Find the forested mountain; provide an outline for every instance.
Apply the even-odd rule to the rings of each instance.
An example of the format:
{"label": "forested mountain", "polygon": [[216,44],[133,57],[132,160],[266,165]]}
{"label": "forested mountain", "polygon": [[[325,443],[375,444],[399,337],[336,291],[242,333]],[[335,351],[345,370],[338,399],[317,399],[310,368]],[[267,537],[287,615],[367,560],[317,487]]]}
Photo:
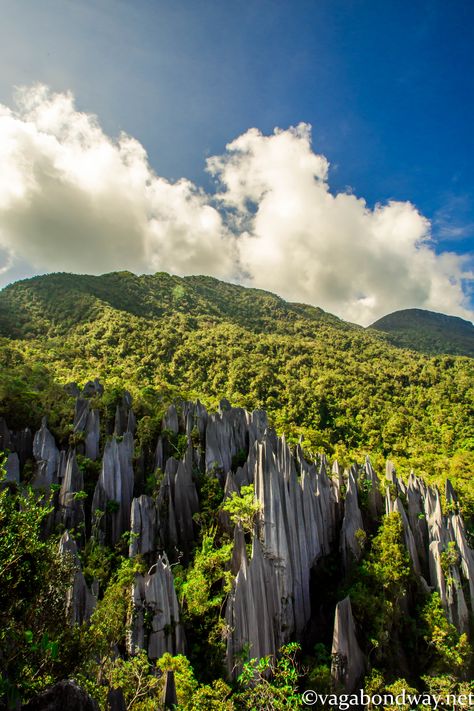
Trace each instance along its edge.
{"label": "forested mountain", "polygon": [[392,458],[406,474],[411,468],[438,481],[451,474],[464,492],[473,466],[472,414],[474,361],[450,356],[429,357],[392,346],[376,332],[344,322],[314,307],[288,303],[269,293],[228,284],[208,277],[139,276],[124,272],[98,277],[56,274],[18,282],[0,292],[0,365],[0,412],[12,425],[21,427],[27,416],[31,425],[39,426],[42,413],[54,403],[49,422],[58,435],[64,436],[64,398],[62,386],[70,380],[81,382],[98,377],[108,388],[129,388],[140,414],[160,419],[166,405],[176,397],[199,398],[211,408],[224,396],[235,406],[266,409],[276,430],[296,442],[301,435],[306,448],[345,458],[350,455]]}
{"label": "forested mountain", "polygon": [[302,690],[349,692],[360,686],[374,693],[398,693],[402,688],[435,693],[469,693],[472,674],[472,616],[474,601],[474,551],[470,548],[474,507],[474,359],[452,355],[431,356],[388,344],[386,335],[345,322],[314,307],[287,303],[274,295],[201,277],[141,276],[123,272],[96,277],[58,274],[21,281],[0,292],[0,467],[7,479],[0,487],[0,698],[14,708],[61,680],[74,679],[104,709],[111,707],[114,688],[130,711],[151,711],[175,700],[181,710],[302,708]]}
{"label": "forested mountain", "polygon": [[404,348],[409,348],[421,352],[431,354],[453,354],[474,357],[474,324],[461,318],[419,309],[407,309],[395,312],[383,317],[372,324],[370,328],[388,333],[390,342]]}

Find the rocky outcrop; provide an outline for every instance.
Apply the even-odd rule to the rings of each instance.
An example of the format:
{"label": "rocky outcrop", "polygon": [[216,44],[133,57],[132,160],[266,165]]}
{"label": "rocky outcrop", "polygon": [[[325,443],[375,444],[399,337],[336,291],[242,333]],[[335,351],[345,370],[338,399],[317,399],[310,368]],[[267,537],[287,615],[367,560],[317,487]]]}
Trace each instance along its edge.
{"label": "rocky outcrop", "polygon": [[368,483],[368,506],[370,514],[373,520],[375,520],[379,517],[383,510],[383,502],[382,495],[380,491],[380,481],[373,468],[369,457],[367,456],[365,460],[364,468],[365,478]]}
{"label": "rocky outcrop", "polygon": [[100,419],[98,409],[91,409],[90,400],[83,398],[76,398],[75,414],[73,426],[74,432],[80,432],[84,434],[83,451],[86,457],[94,461],[99,458],[100,442]]}
{"label": "rocky outcrop", "polygon": [[84,487],[84,483],[82,471],[78,467],[75,451],[71,449],[68,453],[59,495],[59,519],[66,529],[75,529],[80,530],[84,527],[85,523],[84,509],[82,497]]}
{"label": "rocky outcrop", "polygon": [[[441,542],[437,540],[433,540],[429,547],[429,561],[431,584],[439,593],[442,605],[446,612],[449,621],[456,626],[457,630],[461,633],[468,631],[469,623],[469,615],[462,588],[459,572],[456,564],[449,565],[449,561],[443,557],[445,551]],[[445,572],[449,574],[447,578]]]}
{"label": "rocky outcrop", "polygon": [[72,576],[73,581],[67,593],[67,612],[68,618],[71,624],[81,624],[89,619],[96,605],[97,601],[96,596],[89,590],[82,572],[76,543],[67,530],[60,539],[59,548],[60,554],[69,558],[72,566]]}
{"label": "rocky outcrop", "polygon": [[53,483],[57,483],[57,477],[59,461],[59,452],[53,436],[47,428],[47,419],[43,418],[41,428],[36,432],[33,442],[33,455],[36,462],[36,468],[32,482],[34,487],[48,489]]}
{"label": "rocky outcrop", "polygon": [[129,549],[129,556],[132,557],[138,554],[147,555],[157,550],[157,509],[154,501],[150,496],[142,495],[132,500],[131,511],[131,535]]}
{"label": "rocky outcrop", "polygon": [[364,526],[362,516],[358,502],[357,484],[352,470],[348,475],[347,491],[345,499],[344,514],[340,537],[340,545],[341,561],[344,569],[347,573],[360,558],[362,554],[362,537],[364,533]]}
{"label": "rocky outcrop", "polygon": [[96,517],[96,524],[102,533],[103,540],[107,540],[111,544],[117,543],[123,533],[130,530],[131,503],[133,496],[134,477],[133,468],[133,459],[134,445],[133,436],[127,432],[120,441],[114,437],[106,444],[103,456],[101,472],[95,490],[92,505],[93,512],[100,512]]}
{"label": "rocky outcrop", "polygon": [[208,416],[206,430],[205,465],[206,472],[218,472],[223,482],[228,471],[232,469],[232,459],[237,456],[246,458],[249,444],[249,414],[241,408],[231,408],[228,402],[224,400],[220,402],[219,412]]}
{"label": "rocky outcrop", "polygon": [[6,464],[6,480],[18,484],[20,480],[20,463],[19,458],[16,452],[12,452],[8,454]]}
{"label": "rocky outcrop", "polygon": [[127,432],[134,436],[136,425],[136,419],[132,407],[132,398],[129,392],[125,391],[120,401],[116,407],[114,430],[114,434],[117,436],[122,436]]}
{"label": "rocky outcrop", "polygon": [[227,656],[228,672],[230,676],[237,676],[241,669],[243,653],[246,649],[250,657],[259,657],[269,654],[274,654],[281,644],[283,638],[280,621],[282,616],[281,601],[278,597],[278,581],[275,567],[264,557],[262,547],[258,538],[254,536],[252,557],[249,565],[245,548],[240,538],[239,558],[241,562],[232,593],[227,604],[225,617],[229,633],[227,639]]}
{"label": "rocky outcrop", "polygon": [[331,674],[336,690],[342,689],[348,693],[352,693],[358,686],[365,671],[366,665],[364,657],[357,640],[355,626],[350,599],[346,597],[336,605],[333,637]]}
{"label": "rocky outcrop", "polygon": [[[159,659],[166,651],[173,655],[183,653],[185,645],[184,633],[180,622],[179,607],[175,591],[171,569],[166,559],[159,557],[152,573],[145,576],[138,574],[135,579],[132,592],[132,609],[127,642],[129,654],[135,654],[141,649],[146,649],[150,659]],[[145,617],[146,613],[150,618],[150,625],[145,625]]]}
{"label": "rocky outcrop", "polygon": [[77,684],[74,680],[64,680],[57,683],[49,689],[34,698],[26,704],[21,707],[23,711],[58,711],[60,708],[68,711],[99,711],[99,707],[95,701],[82,689]]}
{"label": "rocky outcrop", "polygon": [[167,670],[165,678],[165,682],[162,697],[162,701],[164,709],[175,709],[178,705],[177,693],[176,688],[175,680],[173,671]]}
{"label": "rocky outcrop", "polygon": [[394,512],[398,513],[402,521],[404,535],[405,545],[410,557],[414,571],[418,576],[422,576],[422,572],[415,540],[412,532],[408,518],[400,498],[398,496],[392,503],[389,490],[387,488],[386,511],[387,514]]}
{"label": "rocky outcrop", "polygon": [[[344,575],[360,560],[365,539],[364,525],[371,534],[384,513],[378,478],[369,459],[343,472],[336,461],[331,468],[323,454],[310,461],[299,444],[293,449],[271,429],[264,411],[249,413],[222,400],[217,413],[209,414],[199,402],[171,405],[164,416],[154,454],[134,451],[135,417],[128,392],[118,403],[113,422],[102,423],[107,432],[115,432],[107,442],[101,442],[98,412],[94,407],[102,386],[91,381],[82,392],[70,390],[76,401],[73,429],[77,454],[98,460],[103,449],[99,478],[90,462],[80,463],[87,475],[86,489],[95,484],[94,497],[84,516],[83,496],[84,482],[74,449],[59,451],[45,421],[28,446],[28,429],[15,434],[0,420],[0,440],[9,452],[7,464],[8,479],[16,484],[27,457],[34,454],[33,484],[42,489],[59,482],[55,517],[67,530],[60,542],[62,552],[71,556],[75,576],[67,597],[70,621],[79,624],[88,619],[96,602],[81,571],[72,529],[79,546],[85,542],[78,533],[86,529],[101,542],[116,546],[125,532],[130,531],[129,556],[140,555],[151,568],[147,575],[137,575],[132,592],[134,609],[129,621],[128,648],[131,654],[144,648],[153,660],[167,651],[173,654],[184,651],[184,637],[169,561],[188,565],[198,540],[200,505],[198,490],[204,493],[211,477],[221,485],[223,499],[240,493],[242,486],[252,485],[259,510],[252,533],[232,524],[228,513],[219,514],[218,536],[228,533],[235,540],[228,567],[235,579],[225,607],[228,675],[238,675],[245,650],[253,657],[275,654],[284,642],[301,637],[314,616],[311,597],[325,556],[336,554]],[[405,544],[415,574],[423,590],[437,589],[448,619],[461,631],[468,631],[469,618],[474,609],[474,553],[469,546],[455,492],[448,482],[444,514],[438,489],[429,487],[412,473],[406,483],[397,476],[393,463],[386,463],[386,512],[401,516]],[[336,607],[332,673],[337,688],[351,690],[364,669],[349,598]],[[153,480],[147,478],[153,466],[159,469]],[[144,493],[152,481],[153,497]]]}

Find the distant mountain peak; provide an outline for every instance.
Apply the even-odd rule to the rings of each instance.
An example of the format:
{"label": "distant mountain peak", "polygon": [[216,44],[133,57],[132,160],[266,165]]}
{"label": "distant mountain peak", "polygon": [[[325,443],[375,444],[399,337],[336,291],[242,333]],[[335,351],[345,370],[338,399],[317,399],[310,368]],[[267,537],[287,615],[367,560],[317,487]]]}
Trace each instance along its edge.
{"label": "distant mountain peak", "polygon": [[411,308],[394,312],[383,317],[368,328],[386,333],[390,342],[395,345],[406,348],[431,354],[450,354],[474,357],[474,326],[471,322],[458,317],[416,308]]}

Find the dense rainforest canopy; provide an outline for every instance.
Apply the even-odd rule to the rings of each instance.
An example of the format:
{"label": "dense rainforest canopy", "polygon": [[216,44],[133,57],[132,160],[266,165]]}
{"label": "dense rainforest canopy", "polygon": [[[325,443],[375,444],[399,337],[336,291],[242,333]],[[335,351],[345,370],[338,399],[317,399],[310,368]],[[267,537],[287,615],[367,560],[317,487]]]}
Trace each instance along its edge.
{"label": "dense rainforest canopy", "polygon": [[62,386],[71,380],[81,383],[98,376],[108,390],[126,388],[132,393],[139,414],[160,419],[168,403],[175,398],[198,398],[212,408],[224,396],[235,406],[266,409],[275,429],[296,441],[302,436],[305,448],[337,456],[345,462],[368,453],[381,465],[388,456],[407,475],[411,469],[439,483],[449,475],[463,496],[465,510],[472,510],[474,499],[470,478],[474,462],[474,359],[447,354],[431,356],[389,345],[386,334],[345,322],[312,306],[288,303],[272,294],[225,283],[209,277],[177,277],[162,273],[146,277],[120,271],[99,277],[60,274],[38,277],[9,286],[0,293],[0,413],[12,427],[23,426],[26,419],[32,426],[39,426],[41,416],[47,409],[52,430],[62,438],[72,403],[65,402]]}

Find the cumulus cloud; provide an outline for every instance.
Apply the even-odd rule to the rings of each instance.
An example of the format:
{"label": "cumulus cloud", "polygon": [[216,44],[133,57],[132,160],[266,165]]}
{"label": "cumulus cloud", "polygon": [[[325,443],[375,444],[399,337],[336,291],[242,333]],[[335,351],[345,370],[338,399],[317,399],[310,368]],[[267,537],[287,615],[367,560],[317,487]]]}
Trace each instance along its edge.
{"label": "cumulus cloud", "polygon": [[415,306],[474,318],[464,288],[474,278],[462,256],[451,253],[436,254],[430,239],[430,224],[410,202],[393,202],[370,209],[364,200],[348,193],[331,194],[328,183],[328,160],[312,151],[310,126],[304,124],[266,136],[253,128],[227,145],[224,154],[207,160],[207,169],[217,182],[217,192],[210,196],[186,179],[172,183],[157,175],[148,164],[146,152],[139,142],[123,133],[116,141],[104,134],[95,116],[77,111],[71,94],[51,94],[44,86],[19,90],[15,110],[0,105],[0,273],[5,281],[19,263],[26,263],[39,272],[61,270],[98,273],[119,269],[146,272],[162,270],[178,274],[208,274],[272,290],[288,299],[312,303],[352,321],[366,324],[393,310]]}
{"label": "cumulus cloud", "polygon": [[143,271],[165,270],[174,272],[203,273],[211,266],[212,274],[223,276],[231,275],[234,261],[233,248],[234,238],[228,233],[217,210],[210,205],[207,196],[186,179],[171,183],[155,174],[148,164],[145,150],[137,141],[123,133],[116,142],[105,135],[94,116],[76,111],[71,94],[50,94],[44,86],[18,91],[16,111],[0,105],[0,246],[8,256],[25,260],[40,271],[71,270],[97,273],[120,269]]}
{"label": "cumulus cloud", "polygon": [[453,313],[472,318],[462,286],[463,279],[472,279],[473,275],[465,271],[462,257],[454,254],[436,255],[430,243],[430,223],[408,202],[392,202],[369,209],[364,200],[347,193],[331,194],[328,185],[328,164],[325,158],[312,153],[310,126],[301,125],[266,137],[253,129],[228,144],[225,155],[208,159],[208,170],[220,180],[221,188],[218,198],[223,205],[237,212],[238,220],[245,229],[239,240],[239,251],[243,269],[259,287],[276,291],[287,298],[315,304],[355,322],[366,324],[391,311],[416,306]]}

